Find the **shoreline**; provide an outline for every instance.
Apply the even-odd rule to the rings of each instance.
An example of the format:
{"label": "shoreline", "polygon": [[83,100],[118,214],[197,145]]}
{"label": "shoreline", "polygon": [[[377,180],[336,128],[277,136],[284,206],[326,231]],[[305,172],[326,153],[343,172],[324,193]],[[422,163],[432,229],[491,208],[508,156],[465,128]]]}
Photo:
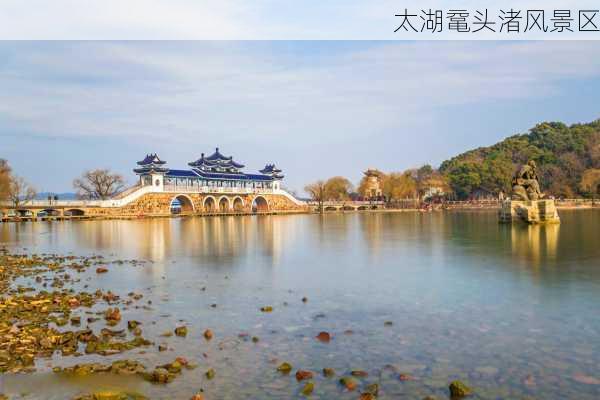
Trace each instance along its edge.
{"label": "shoreline", "polygon": [[[212,217],[251,216],[284,215],[319,214],[381,213],[424,213],[450,211],[499,211],[500,207],[488,205],[480,205],[474,204],[470,205],[452,206],[444,208],[425,209],[415,208],[401,208],[353,210],[326,210],[321,213],[317,211],[305,211],[299,210],[245,213],[241,212],[209,213],[191,213],[169,214],[138,215],[90,216],[32,217],[6,217],[0,220],[1,223],[36,222],[47,222],[80,221],[131,220],[162,218]],[[600,204],[592,206],[590,205],[556,205],[557,210],[592,210],[596,209],[600,210]]]}

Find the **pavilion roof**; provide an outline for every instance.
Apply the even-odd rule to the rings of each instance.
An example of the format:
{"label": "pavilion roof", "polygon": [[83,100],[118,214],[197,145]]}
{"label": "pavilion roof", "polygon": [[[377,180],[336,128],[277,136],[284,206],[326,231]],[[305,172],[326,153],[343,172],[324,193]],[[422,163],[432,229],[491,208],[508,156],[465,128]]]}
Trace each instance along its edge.
{"label": "pavilion roof", "polygon": [[146,156],[142,161],[138,161],[137,164],[141,166],[150,165],[154,164],[155,165],[162,165],[166,164],[166,161],[161,160],[156,153],[151,153],[146,155]]}

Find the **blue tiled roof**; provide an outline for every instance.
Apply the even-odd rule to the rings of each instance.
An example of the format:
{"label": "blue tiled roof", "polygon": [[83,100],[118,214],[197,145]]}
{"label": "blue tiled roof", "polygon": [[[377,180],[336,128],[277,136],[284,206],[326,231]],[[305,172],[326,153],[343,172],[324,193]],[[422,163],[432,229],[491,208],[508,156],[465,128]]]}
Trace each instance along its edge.
{"label": "blue tiled roof", "polygon": [[167,177],[198,177],[198,174],[191,170],[176,170],[170,169],[166,174]]}
{"label": "blue tiled roof", "polygon": [[203,152],[200,159],[194,161],[187,164],[193,167],[220,167],[225,168],[232,167],[238,169],[244,168],[244,165],[233,161],[232,157],[226,157],[220,153],[218,147],[215,152],[211,156],[205,157]]}
{"label": "blue tiled roof", "polygon": [[242,180],[251,180],[270,181],[273,179],[269,176],[265,175],[252,174],[238,173],[221,173],[211,172],[196,170],[195,172],[200,176],[207,179],[219,179]]}
{"label": "blue tiled roof", "polygon": [[206,158],[206,160],[210,161],[227,160],[231,158],[227,157],[226,157],[219,152],[219,148],[217,146],[214,153]]}
{"label": "blue tiled roof", "polygon": [[264,174],[271,173],[279,173],[283,170],[276,168],[274,164],[267,164],[263,169],[258,172],[260,172]]}
{"label": "blue tiled roof", "polygon": [[151,154],[147,154],[145,158],[141,161],[136,162],[139,165],[149,165],[154,164],[161,165],[166,163],[166,161],[162,161],[157,155],[158,154],[155,153]]}

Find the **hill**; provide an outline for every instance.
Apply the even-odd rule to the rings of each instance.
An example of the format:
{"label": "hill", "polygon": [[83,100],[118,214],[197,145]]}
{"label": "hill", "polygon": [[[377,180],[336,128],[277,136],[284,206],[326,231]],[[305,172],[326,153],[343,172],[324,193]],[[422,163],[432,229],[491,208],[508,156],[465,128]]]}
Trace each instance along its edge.
{"label": "hill", "polygon": [[585,124],[576,124],[568,126],[560,122],[548,122],[540,123],[525,134],[514,135],[494,145],[471,150],[443,162],[440,167],[440,172],[445,175],[458,198],[464,199],[474,195],[496,195],[501,190],[505,193],[509,193],[511,188],[511,180],[515,170],[530,159],[536,161],[543,191],[558,197],[586,196],[598,191],[600,171],[600,120]]}

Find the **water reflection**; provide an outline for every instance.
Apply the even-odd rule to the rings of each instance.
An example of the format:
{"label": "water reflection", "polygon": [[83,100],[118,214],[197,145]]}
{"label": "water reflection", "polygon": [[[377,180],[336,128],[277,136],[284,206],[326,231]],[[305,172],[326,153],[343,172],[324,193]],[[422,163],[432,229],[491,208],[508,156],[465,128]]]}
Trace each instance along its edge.
{"label": "water reflection", "polygon": [[526,263],[533,268],[538,269],[542,263],[550,262],[555,263],[557,255],[560,229],[560,224],[544,225],[535,225],[513,224],[511,227],[511,247],[513,256]]}
{"label": "water reflection", "polygon": [[226,217],[200,218],[126,220],[55,222],[9,223],[0,225],[0,243],[14,247],[20,246],[61,249],[69,251],[79,251],[105,252],[124,257],[132,257],[160,262],[178,256],[201,257],[207,262],[234,263],[235,259],[257,253],[270,259],[272,263],[278,263],[286,246],[292,244],[302,220],[291,216],[256,216],[242,217],[224,216]]}

